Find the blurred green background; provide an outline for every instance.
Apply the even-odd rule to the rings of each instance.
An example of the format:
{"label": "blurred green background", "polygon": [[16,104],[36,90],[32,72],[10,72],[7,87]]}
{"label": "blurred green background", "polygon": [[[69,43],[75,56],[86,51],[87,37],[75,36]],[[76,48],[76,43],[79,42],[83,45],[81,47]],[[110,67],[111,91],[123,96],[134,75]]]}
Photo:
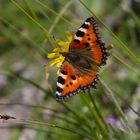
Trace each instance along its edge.
{"label": "blurred green background", "polygon": [[[140,140],[140,83],[140,9],[140,0],[94,0],[41,0],[0,0],[0,115],[6,114],[15,117],[15,120],[7,120],[6,123],[0,118],[0,140],[55,140],[59,139],[64,140],[91,140]],[[93,16],[93,13],[98,17],[99,30],[103,37],[107,46],[111,44],[114,46],[110,51],[110,55],[108,58],[107,63],[100,71],[100,76],[101,78],[96,90],[94,88],[90,93],[86,94],[80,93],[69,100],[65,103],[58,103],[55,99],[55,92],[57,76],[57,67],[49,67],[49,61],[47,55],[57,46],[55,39],[67,40],[66,39],[65,31],[70,31],[73,35],[76,31],[87,18]],[[102,20],[103,22],[109,29],[106,28],[99,20]]]}

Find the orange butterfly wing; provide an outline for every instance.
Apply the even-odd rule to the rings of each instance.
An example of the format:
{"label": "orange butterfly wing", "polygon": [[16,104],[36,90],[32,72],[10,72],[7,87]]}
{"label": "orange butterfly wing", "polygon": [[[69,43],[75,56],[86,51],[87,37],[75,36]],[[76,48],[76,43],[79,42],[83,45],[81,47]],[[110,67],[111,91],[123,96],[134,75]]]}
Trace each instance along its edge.
{"label": "orange butterfly wing", "polygon": [[[92,88],[95,88],[97,82],[99,77],[98,72],[91,70],[88,74],[78,75],[78,69],[77,69],[68,62],[66,61],[65,60],[63,64],[61,67],[60,73],[58,77],[57,83],[56,94],[56,100],[61,101],[65,100],[73,95],[74,95],[80,91],[81,90],[84,92],[86,92]],[[106,63],[107,55],[105,48],[105,43],[104,43],[99,35],[96,22],[93,17],[89,18],[82,24],[82,25],[76,33],[73,40],[70,45],[69,50],[70,51],[76,49],[88,49],[91,53],[92,54],[91,56],[93,60],[96,64],[98,66],[104,65]]]}
{"label": "orange butterfly wing", "polygon": [[92,56],[95,63],[99,66],[104,65],[106,63],[107,55],[106,51],[105,50],[105,44],[102,39],[100,35],[99,34],[98,30],[98,26],[94,18],[92,17],[91,17],[87,19],[82,25],[76,33],[72,42],[70,45],[70,49],[79,48],[84,48],[89,47],[87,48],[91,49],[93,55]]}
{"label": "orange butterfly wing", "polygon": [[70,63],[66,62],[65,61],[61,68],[60,73],[58,77],[57,83],[56,96],[56,100],[61,101],[65,100],[73,95],[74,95],[80,91],[81,89],[84,92],[86,92],[92,88],[95,88],[96,84],[98,80],[98,75],[96,71],[91,71],[93,72],[88,75],[86,75],[78,76],[76,71],[77,71]]}

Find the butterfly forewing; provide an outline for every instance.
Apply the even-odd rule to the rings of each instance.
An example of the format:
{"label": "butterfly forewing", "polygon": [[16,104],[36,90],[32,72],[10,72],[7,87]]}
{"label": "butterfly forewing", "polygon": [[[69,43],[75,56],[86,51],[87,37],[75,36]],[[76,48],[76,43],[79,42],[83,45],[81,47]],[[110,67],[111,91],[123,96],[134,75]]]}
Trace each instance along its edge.
{"label": "butterfly forewing", "polygon": [[72,50],[77,48],[86,49],[84,48],[89,48],[92,53],[92,57],[94,61],[99,66],[104,65],[106,63],[107,55],[106,51],[105,50],[105,44],[100,36],[98,31],[98,27],[96,22],[94,18],[92,17],[91,17],[87,19],[78,30],[74,36],[73,40],[70,45],[70,50]]}

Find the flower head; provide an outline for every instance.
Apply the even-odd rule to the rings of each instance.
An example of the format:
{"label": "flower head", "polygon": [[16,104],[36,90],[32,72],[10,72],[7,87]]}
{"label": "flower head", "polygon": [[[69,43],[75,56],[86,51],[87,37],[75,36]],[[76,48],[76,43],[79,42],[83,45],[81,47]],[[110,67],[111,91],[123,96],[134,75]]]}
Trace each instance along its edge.
{"label": "flower head", "polygon": [[61,53],[64,52],[68,52],[70,43],[72,39],[72,36],[70,32],[66,32],[66,35],[67,41],[65,42],[61,40],[56,40],[57,44],[61,47],[53,49],[52,53],[50,53],[48,54],[48,58],[53,59],[50,63],[50,66],[57,65],[55,66],[60,67],[62,64],[65,58],[63,57]]}
{"label": "flower head", "polygon": [[114,126],[114,127],[119,129],[124,130],[124,129],[121,123],[115,116],[112,115],[110,116],[106,119],[106,121],[109,125]]}

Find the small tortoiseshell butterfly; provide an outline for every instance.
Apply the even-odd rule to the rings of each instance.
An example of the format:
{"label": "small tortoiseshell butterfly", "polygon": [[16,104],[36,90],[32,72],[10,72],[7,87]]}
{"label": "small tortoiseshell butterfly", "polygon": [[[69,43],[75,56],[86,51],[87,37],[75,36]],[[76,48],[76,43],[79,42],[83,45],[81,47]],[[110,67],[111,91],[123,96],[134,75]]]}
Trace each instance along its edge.
{"label": "small tortoiseshell butterfly", "polygon": [[107,55],[108,55],[106,51],[105,44],[100,36],[98,32],[97,24],[94,18],[90,17],[85,21],[76,33],[71,43],[70,42],[69,51],[67,52],[63,52],[62,54],[65,58],[65,59],[60,69],[60,73],[58,77],[57,83],[56,94],[56,100],[61,101],[65,100],[73,95],[74,95],[80,91],[87,92],[92,88],[95,88],[96,85],[98,80],[99,75],[98,74],[98,68],[101,66],[106,64]]}

